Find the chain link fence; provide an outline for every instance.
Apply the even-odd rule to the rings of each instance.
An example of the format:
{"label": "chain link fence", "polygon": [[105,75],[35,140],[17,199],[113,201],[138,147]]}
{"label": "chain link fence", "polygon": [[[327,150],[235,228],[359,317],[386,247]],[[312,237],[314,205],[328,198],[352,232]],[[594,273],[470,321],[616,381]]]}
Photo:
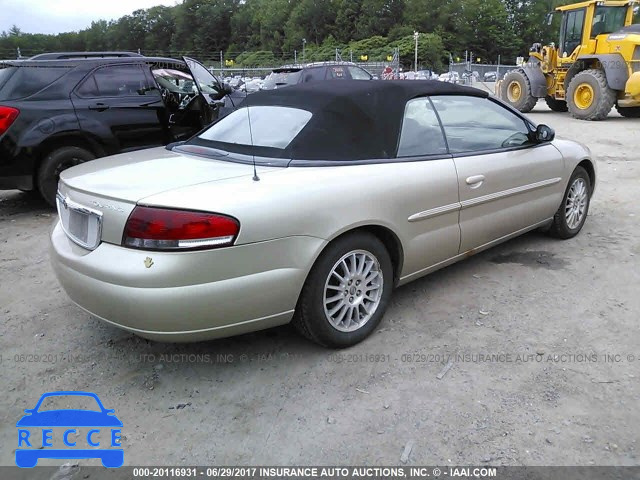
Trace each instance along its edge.
{"label": "chain link fence", "polygon": [[[451,63],[449,67],[451,72],[457,72],[464,83],[472,83],[473,75],[469,76],[468,73],[478,72],[476,80],[483,81],[492,81],[490,82],[501,80],[507,72],[518,67],[515,65],[493,64],[480,64],[461,62],[463,63]],[[487,74],[495,74],[495,77],[492,75]]]}

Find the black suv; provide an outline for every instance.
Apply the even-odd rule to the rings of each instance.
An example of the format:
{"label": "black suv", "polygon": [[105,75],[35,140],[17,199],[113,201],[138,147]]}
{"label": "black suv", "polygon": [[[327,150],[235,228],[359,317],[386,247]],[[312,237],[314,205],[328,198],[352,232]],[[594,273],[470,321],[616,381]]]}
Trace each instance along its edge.
{"label": "black suv", "polygon": [[71,166],[100,157],[133,150],[162,145],[188,138],[217,118],[225,95],[233,91],[195,60],[185,57],[181,60],[139,56],[134,54],[79,57],[65,53],[63,57],[50,55],[28,60],[5,61],[0,66],[0,189],[38,190],[48,203],[54,205],[58,179],[61,171]]}
{"label": "black suv", "polygon": [[371,80],[374,78],[369,72],[353,63],[349,62],[323,62],[300,65],[296,65],[284,66],[273,70],[271,74],[267,76],[264,83],[261,88],[269,90],[302,83],[329,80],[353,79],[356,80]]}

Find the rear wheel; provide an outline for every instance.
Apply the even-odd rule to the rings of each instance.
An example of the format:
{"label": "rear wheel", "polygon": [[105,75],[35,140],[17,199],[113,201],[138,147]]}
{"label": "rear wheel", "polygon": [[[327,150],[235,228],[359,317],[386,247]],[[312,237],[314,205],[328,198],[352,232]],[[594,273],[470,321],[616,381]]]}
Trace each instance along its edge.
{"label": "rear wheel", "polygon": [[624,107],[616,106],[616,108],[619,114],[624,117],[631,118],[640,118],[640,107]]}
{"label": "rear wheel", "polygon": [[310,272],[301,294],[293,323],[300,333],[318,344],[333,348],[342,348],[354,345],[366,338],[378,325],[388,305],[393,285],[393,269],[390,257],[384,245],[376,236],[363,232],[353,232],[337,239],[326,248]]}
{"label": "rear wheel", "polygon": [[521,112],[526,113],[530,112],[536,104],[538,99],[532,95],[530,82],[523,70],[519,69],[510,72],[506,74],[501,85],[501,98]]}
{"label": "rear wheel", "polygon": [[567,101],[569,110],[575,118],[585,120],[596,121],[605,119],[608,115],[616,102],[616,92],[609,87],[604,71],[592,69],[578,73],[571,81],[567,90]]}
{"label": "rear wheel", "polygon": [[558,100],[550,96],[546,96],[545,100],[550,109],[555,112],[566,112],[568,111],[568,107],[567,102],[562,100]]}
{"label": "rear wheel", "polygon": [[89,151],[79,147],[68,146],[57,149],[46,156],[42,161],[38,170],[37,179],[38,190],[47,203],[55,207],[55,199],[59,177],[62,171],[73,166],[95,159],[95,155]]}

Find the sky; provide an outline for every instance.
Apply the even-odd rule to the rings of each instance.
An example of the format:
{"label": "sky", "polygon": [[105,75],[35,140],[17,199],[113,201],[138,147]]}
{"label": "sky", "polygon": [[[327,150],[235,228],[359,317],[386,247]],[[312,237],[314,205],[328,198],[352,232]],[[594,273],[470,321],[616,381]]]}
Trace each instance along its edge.
{"label": "sky", "polygon": [[7,31],[14,23],[25,33],[56,33],[80,30],[91,25],[92,21],[102,19],[108,20],[115,19],[141,8],[149,8],[156,5],[163,5],[172,6],[180,2],[176,0],[0,0],[0,32]]}

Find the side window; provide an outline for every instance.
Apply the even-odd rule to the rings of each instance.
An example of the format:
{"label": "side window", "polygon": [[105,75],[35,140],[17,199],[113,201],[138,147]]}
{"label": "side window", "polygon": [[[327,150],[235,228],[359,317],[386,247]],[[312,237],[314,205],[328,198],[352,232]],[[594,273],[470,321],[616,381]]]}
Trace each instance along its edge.
{"label": "side window", "polygon": [[329,66],[327,69],[327,74],[326,78],[329,79],[347,79],[348,77],[347,72],[345,67],[341,66]]}
{"label": "side window", "polygon": [[310,68],[302,70],[302,82],[304,83],[308,82],[321,81],[325,79],[325,75],[326,73],[324,68]]}
{"label": "side window", "polygon": [[451,154],[519,147],[531,144],[528,127],[524,120],[509,110],[487,98],[460,96],[435,96],[431,99],[441,119]]}
{"label": "side window", "polygon": [[151,88],[140,66],[136,65],[123,65],[121,66],[113,66],[103,67],[97,70],[80,85],[77,90],[78,95],[84,97],[122,97],[144,95]]}
{"label": "side window", "polygon": [[438,119],[428,98],[423,97],[411,100],[406,105],[398,149],[397,157],[421,156],[447,153],[447,149],[443,133],[439,123]]}
{"label": "side window", "polygon": [[563,55],[565,52],[569,57],[575,49],[582,43],[582,36],[585,17],[585,9],[570,12],[567,14],[565,39],[562,51]]}
{"label": "side window", "polygon": [[362,69],[358,67],[354,66],[349,66],[348,69],[352,79],[357,80],[371,80],[371,76],[369,73]]}

